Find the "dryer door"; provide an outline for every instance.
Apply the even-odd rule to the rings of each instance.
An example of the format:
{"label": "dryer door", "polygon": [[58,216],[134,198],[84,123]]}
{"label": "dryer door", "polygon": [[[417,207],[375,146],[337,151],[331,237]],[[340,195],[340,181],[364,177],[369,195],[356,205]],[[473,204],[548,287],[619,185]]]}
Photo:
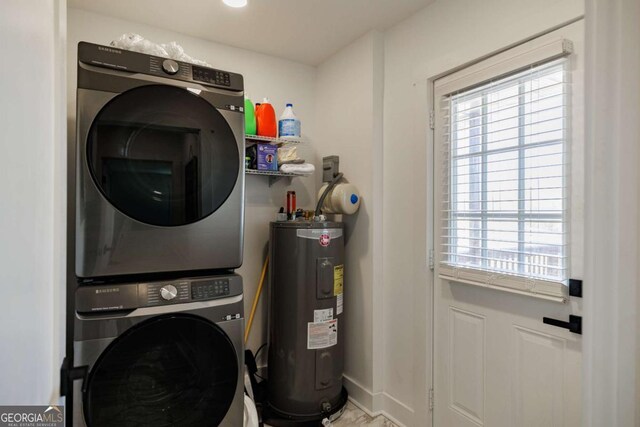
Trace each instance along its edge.
{"label": "dryer door", "polygon": [[104,351],[91,370],[83,397],[84,416],[88,427],[176,426],[189,427],[215,426],[220,424],[232,403],[237,385],[239,368],[237,355],[229,338],[218,326],[202,318],[189,315],[170,315],[150,319],[130,329],[118,338]]}
{"label": "dryer door", "polygon": [[179,226],[199,221],[216,211],[230,195],[238,178],[240,167],[238,144],[228,123],[217,109],[201,97],[183,88],[163,85],[148,85],[129,90],[112,99],[98,114],[89,131],[86,147],[87,164],[95,184],[110,203],[124,214],[146,224],[161,226]]}

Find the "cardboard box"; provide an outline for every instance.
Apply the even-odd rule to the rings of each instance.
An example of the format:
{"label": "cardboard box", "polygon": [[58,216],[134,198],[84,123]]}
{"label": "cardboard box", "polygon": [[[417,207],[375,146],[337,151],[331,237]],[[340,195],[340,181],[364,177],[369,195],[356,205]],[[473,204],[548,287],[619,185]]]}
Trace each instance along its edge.
{"label": "cardboard box", "polygon": [[277,146],[269,144],[265,144],[259,143],[257,151],[257,166],[258,170],[273,171],[278,171],[277,156]]}

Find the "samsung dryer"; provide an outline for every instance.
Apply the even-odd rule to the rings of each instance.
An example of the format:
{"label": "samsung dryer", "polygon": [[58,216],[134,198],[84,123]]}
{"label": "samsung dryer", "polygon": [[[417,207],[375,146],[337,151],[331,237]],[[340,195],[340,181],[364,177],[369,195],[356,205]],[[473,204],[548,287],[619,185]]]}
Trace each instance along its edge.
{"label": "samsung dryer", "polygon": [[81,42],[78,47],[78,87],[77,91],[75,272],[79,279],[139,274],[234,269],[242,264],[244,209],[244,105],[243,76],[237,74],[110,47]]}
{"label": "samsung dryer", "polygon": [[83,374],[77,376],[73,386],[73,426],[78,427],[200,427],[213,426],[234,427],[243,426],[244,401],[243,376],[243,312],[242,281],[239,275],[152,282],[78,287],[76,293],[76,310],[74,348],[75,372],[82,370]]}

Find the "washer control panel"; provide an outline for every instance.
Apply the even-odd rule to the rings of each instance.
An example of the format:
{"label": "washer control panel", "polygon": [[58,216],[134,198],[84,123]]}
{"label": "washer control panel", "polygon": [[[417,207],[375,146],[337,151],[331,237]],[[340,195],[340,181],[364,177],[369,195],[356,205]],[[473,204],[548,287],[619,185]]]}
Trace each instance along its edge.
{"label": "washer control panel", "polygon": [[138,283],[87,285],[80,286],[76,292],[76,312],[81,313],[91,313],[130,310],[138,308],[151,307],[210,300],[237,296],[242,294],[242,277],[233,273],[225,275]]}

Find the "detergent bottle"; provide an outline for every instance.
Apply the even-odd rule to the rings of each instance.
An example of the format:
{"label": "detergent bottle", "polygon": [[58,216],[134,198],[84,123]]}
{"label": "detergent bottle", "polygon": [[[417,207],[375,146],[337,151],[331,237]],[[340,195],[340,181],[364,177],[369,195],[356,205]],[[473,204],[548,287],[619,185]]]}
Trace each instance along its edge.
{"label": "detergent bottle", "polygon": [[257,135],[276,138],[277,134],[277,129],[275,112],[272,105],[270,103],[268,98],[264,98],[263,102],[257,107],[255,112],[257,127]]}
{"label": "detergent bottle", "polygon": [[253,103],[247,94],[244,101],[245,125],[245,135],[256,135],[256,119],[254,107]]}
{"label": "detergent bottle", "polygon": [[278,129],[279,137],[283,139],[295,140],[299,140],[301,136],[301,127],[300,120],[296,116],[293,111],[292,104],[288,103],[283,113],[280,118],[278,125]]}

